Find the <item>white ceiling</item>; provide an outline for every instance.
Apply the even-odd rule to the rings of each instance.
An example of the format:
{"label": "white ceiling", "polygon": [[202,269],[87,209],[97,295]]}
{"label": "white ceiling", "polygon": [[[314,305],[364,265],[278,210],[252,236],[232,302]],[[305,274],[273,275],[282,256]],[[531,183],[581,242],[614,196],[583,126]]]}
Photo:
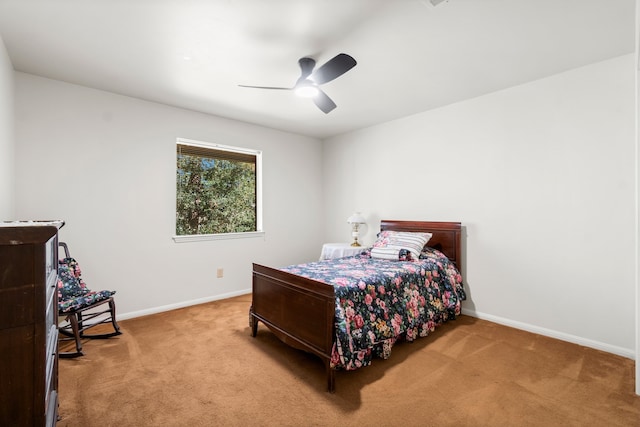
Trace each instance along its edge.
{"label": "white ceiling", "polygon": [[[16,70],[72,83],[311,136],[324,138],[463,100],[634,51],[635,0],[448,0],[434,7],[429,0],[0,0],[0,34]],[[340,52],[351,54],[359,65],[335,80],[322,86],[338,107],[327,115],[321,112],[309,99],[297,98],[293,92],[238,88],[238,84],[292,87],[299,75],[298,59],[306,55],[315,58],[320,65]]]}

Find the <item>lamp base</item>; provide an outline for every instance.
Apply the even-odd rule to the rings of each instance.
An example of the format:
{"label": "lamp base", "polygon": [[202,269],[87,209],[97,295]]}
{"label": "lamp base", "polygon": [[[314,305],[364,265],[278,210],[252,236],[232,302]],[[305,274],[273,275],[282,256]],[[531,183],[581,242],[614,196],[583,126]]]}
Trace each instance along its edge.
{"label": "lamp base", "polygon": [[355,241],[350,245],[353,247],[360,247],[361,245],[356,241]]}

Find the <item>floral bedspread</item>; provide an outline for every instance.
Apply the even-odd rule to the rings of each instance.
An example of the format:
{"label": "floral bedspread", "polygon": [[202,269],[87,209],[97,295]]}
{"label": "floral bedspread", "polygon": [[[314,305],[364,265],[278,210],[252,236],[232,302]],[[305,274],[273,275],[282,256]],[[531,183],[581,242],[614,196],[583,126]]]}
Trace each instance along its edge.
{"label": "floral bedspread", "polygon": [[332,349],[331,368],[353,370],[370,364],[374,356],[388,358],[394,343],[402,336],[409,341],[426,336],[438,325],[460,314],[462,300],[466,299],[460,274],[453,263],[442,253],[434,249],[429,249],[422,252],[420,259],[412,261],[393,261],[371,258],[367,249],[361,255],[296,265],[282,268],[284,271],[334,285],[336,298],[335,323],[336,338]]}

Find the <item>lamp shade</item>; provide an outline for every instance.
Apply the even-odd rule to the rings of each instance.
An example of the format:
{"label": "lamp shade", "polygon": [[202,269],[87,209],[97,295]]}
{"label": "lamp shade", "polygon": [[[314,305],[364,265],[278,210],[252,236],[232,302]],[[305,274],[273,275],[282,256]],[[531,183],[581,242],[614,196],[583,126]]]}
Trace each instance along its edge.
{"label": "lamp shade", "polygon": [[360,212],[357,212],[353,214],[347,219],[347,223],[352,224],[362,224],[366,223],[365,219],[361,214]]}

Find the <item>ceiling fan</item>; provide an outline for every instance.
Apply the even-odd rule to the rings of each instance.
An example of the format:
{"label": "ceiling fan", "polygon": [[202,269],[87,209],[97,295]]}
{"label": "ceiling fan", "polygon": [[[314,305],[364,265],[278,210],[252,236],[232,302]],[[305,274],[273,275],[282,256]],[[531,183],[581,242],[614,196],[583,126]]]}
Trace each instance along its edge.
{"label": "ceiling fan", "polygon": [[357,64],[356,60],[348,54],[340,53],[321,66],[314,70],[316,62],[313,58],[305,57],[301,58],[298,62],[301,69],[301,74],[293,87],[276,87],[260,86],[238,85],[242,87],[264,89],[289,90],[294,90],[298,95],[311,98],[317,107],[325,113],[330,113],[337,105],[318,86],[329,82],[344,74]]}

